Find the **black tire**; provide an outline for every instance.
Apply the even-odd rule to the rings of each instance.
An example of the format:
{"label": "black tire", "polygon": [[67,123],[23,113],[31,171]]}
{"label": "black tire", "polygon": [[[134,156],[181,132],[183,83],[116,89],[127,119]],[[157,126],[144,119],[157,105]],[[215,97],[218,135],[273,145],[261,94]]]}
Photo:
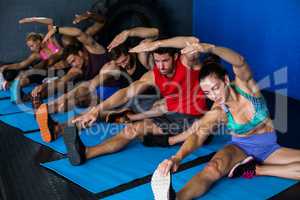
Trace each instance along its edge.
{"label": "black tire", "polygon": [[[106,46],[117,34],[126,29],[138,26],[150,27],[154,27],[159,28],[160,32],[164,32],[163,27],[164,23],[157,12],[157,8],[155,2],[157,1],[146,0],[142,1],[136,0],[122,0],[109,7],[106,12],[107,20],[106,24],[102,31],[98,35],[100,43]],[[137,40],[132,40],[130,45],[135,45],[137,42]]]}

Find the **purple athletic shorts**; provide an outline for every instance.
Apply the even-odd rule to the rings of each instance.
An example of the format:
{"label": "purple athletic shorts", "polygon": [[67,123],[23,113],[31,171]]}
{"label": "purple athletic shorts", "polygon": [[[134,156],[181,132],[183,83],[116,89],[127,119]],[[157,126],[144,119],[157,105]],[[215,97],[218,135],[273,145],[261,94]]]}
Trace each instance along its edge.
{"label": "purple athletic shorts", "polygon": [[230,145],[234,145],[238,147],[248,156],[252,156],[258,161],[262,162],[266,159],[274,152],[278,149],[280,148],[280,146],[277,142],[277,137],[276,132],[266,132],[268,133],[250,135],[249,137],[236,137],[232,136],[232,140],[227,144]]}

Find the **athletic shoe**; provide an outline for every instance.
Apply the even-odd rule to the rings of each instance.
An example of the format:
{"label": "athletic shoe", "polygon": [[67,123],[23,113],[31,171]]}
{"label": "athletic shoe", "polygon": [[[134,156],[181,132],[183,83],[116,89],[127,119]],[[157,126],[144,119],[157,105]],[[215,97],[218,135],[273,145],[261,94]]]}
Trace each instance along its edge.
{"label": "athletic shoe", "polygon": [[42,104],[37,110],[35,114],[36,118],[40,131],[42,140],[48,143],[56,139],[60,131],[62,131],[58,123],[54,121],[51,117],[48,112],[48,107],[46,104]]}
{"label": "athletic shoe", "polygon": [[72,165],[76,166],[84,163],[86,159],[85,155],[85,151],[86,149],[79,136],[77,128],[74,126],[71,126],[64,128],[64,135],[63,133],[64,142],[67,148],[69,161],[70,161]]}
{"label": "athletic shoe", "polygon": [[249,156],[242,161],[236,164],[231,170],[228,175],[229,178],[232,178],[241,177],[249,179],[253,178],[256,174],[256,166],[257,162],[255,160],[252,156]]}
{"label": "athletic shoe", "polygon": [[11,98],[10,96],[11,102],[12,102],[16,104],[20,104],[22,102],[21,97],[21,93],[20,89],[21,91],[20,84],[20,79],[15,79],[12,83],[10,87]]}
{"label": "athletic shoe", "polygon": [[148,134],[143,137],[143,144],[144,146],[155,147],[168,147],[170,146],[169,141],[169,139],[170,135],[158,135]]}
{"label": "athletic shoe", "polygon": [[175,200],[176,198],[176,194],[172,186],[170,171],[167,176],[162,176],[157,169],[152,176],[151,181],[151,186],[155,200]]}

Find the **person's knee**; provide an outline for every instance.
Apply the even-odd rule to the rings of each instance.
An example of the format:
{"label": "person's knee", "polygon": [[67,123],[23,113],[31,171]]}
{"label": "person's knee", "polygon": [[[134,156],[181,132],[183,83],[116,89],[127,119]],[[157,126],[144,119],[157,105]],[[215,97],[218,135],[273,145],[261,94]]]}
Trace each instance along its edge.
{"label": "person's knee", "polygon": [[128,124],[125,128],[123,134],[124,132],[124,136],[129,139],[133,139],[138,137],[144,135],[144,126],[142,121],[138,122],[136,122]]}
{"label": "person's knee", "polygon": [[75,105],[81,108],[85,108],[90,106],[92,102],[92,95],[88,87],[81,87],[77,89],[75,93]]}
{"label": "person's knee", "polygon": [[28,83],[29,85],[29,79],[28,78],[24,76],[25,77],[21,76],[20,79],[20,86],[23,87],[27,85]]}
{"label": "person's knee", "polygon": [[222,159],[218,158],[211,160],[206,166],[204,170],[206,176],[213,180],[217,180],[221,178],[225,175],[224,168],[223,164]]}

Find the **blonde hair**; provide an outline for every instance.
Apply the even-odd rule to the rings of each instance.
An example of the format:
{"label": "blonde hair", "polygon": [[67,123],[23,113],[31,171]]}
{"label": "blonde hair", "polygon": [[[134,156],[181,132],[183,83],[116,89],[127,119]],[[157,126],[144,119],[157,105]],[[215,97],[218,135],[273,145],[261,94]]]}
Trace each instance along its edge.
{"label": "blonde hair", "polygon": [[44,36],[44,35],[40,33],[31,32],[27,34],[26,38],[26,42],[29,41],[34,41],[34,42],[39,40],[42,41]]}

